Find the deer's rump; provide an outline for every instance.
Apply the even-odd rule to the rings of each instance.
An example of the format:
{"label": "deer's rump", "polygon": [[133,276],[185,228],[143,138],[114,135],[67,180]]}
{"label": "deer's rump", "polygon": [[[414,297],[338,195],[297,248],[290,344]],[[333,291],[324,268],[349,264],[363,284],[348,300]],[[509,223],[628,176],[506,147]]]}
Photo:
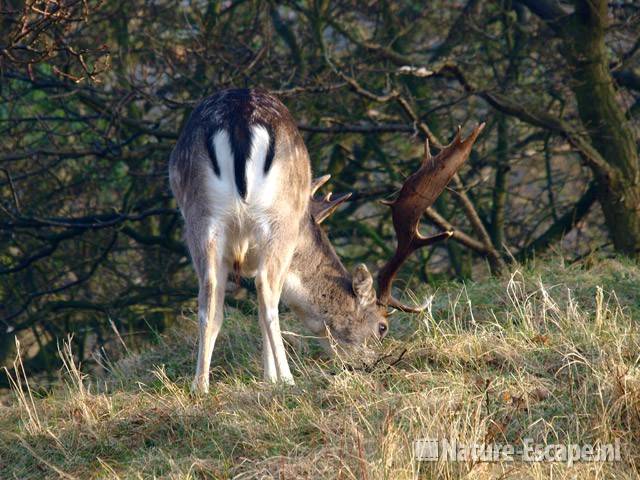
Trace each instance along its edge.
{"label": "deer's rump", "polygon": [[233,152],[232,136],[225,130],[218,130],[212,139],[212,144],[220,174],[215,174],[213,168],[208,171],[203,187],[210,209],[209,226],[224,235],[224,257],[228,264],[233,266],[244,276],[254,276],[258,266],[258,260],[269,245],[276,230],[281,230],[286,222],[295,222],[299,212],[289,211],[289,215],[283,215],[281,204],[288,204],[290,191],[288,187],[286,162],[273,162],[268,152],[273,141],[265,128],[258,125],[249,127],[251,140],[247,155],[242,163],[243,170],[237,170],[238,161]]}
{"label": "deer's rump", "polygon": [[191,217],[189,224],[198,224],[207,238],[215,239],[227,266],[238,268],[243,276],[254,276],[259,260],[277,235],[297,235],[298,226],[308,211],[310,184],[310,164],[308,154],[287,109],[276,99],[265,92],[250,90],[228,90],[205,99],[194,111],[185,128],[172,155],[170,166],[171,185],[185,218]]}

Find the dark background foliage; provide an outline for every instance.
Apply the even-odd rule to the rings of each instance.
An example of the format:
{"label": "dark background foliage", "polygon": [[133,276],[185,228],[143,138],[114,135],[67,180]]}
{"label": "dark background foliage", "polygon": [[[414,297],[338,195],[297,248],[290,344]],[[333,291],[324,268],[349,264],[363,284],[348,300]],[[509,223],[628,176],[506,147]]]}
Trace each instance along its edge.
{"label": "dark background foliage", "polygon": [[426,137],[434,150],[450,140],[459,124],[465,132],[480,121],[488,123],[470,160],[434,207],[425,213],[424,232],[455,228],[454,240],[420,252],[404,269],[402,288],[443,277],[476,278],[552,249],[574,259],[599,248],[636,256],[640,250],[640,166],[637,141],[640,112],[640,7],[636,3],[589,0],[401,2],[379,1],[304,1],[283,3],[252,1],[8,1],[2,3],[0,54],[0,300],[0,362],[11,362],[15,334],[29,347],[26,367],[34,372],[51,369],[58,339],[73,331],[78,355],[83,360],[113,340],[116,331],[132,344],[149,339],[148,331],[163,331],[193,304],[197,284],[181,239],[182,223],[167,185],[167,158],[185,121],[198,99],[225,87],[264,87],[278,94],[292,111],[305,137],[316,175],[332,173],[331,190],[355,192],[351,200],[327,222],[326,229],[347,264],[362,260],[375,269],[390,254],[394,241],[388,210],[376,201],[390,196],[419,163]]}

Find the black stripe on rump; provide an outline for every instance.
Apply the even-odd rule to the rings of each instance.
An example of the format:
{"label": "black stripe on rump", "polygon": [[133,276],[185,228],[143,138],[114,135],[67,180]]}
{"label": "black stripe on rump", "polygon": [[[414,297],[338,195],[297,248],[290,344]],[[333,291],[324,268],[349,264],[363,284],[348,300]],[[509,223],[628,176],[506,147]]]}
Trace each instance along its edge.
{"label": "black stripe on rump", "polygon": [[252,138],[249,126],[245,119],[239,116],[233,120],[230,130],[230,139],[231,147],[234,159],[234,166],[235,182],[239,193],[242,198],[246,199],[247,192],[246,163],[252,147]]}
{"label": "black stripe on rump", "polygon": [[264,173],[267,174],[272,164],[274,158],[275,152],[275,133],[272,127],[265,126],[265,130],[266,129],[269,136],[269,142],[265,160],[264,167]]}
{"label": "black stripe on rump", "polygon": [[214,136],[218,133],[218,129],[209,132],[206,136],[206,142],[205,140],[207,150],[212,164],[215,175],[220,179],[220,168],[218,162],[214,144]]}

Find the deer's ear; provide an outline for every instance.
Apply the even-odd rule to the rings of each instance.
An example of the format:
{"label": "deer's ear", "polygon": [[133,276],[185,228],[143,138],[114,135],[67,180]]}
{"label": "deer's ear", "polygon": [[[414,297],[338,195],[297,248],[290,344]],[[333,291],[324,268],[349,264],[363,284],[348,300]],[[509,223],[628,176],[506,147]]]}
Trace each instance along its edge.
{"label": "deer's ear", "polygon": [[355,269],[352,278],[352,288],[361,305],[365,306],[376,302],[376,294],[373,285],[373,280],[372,276],[367,268],[364,264],[358,264]]}

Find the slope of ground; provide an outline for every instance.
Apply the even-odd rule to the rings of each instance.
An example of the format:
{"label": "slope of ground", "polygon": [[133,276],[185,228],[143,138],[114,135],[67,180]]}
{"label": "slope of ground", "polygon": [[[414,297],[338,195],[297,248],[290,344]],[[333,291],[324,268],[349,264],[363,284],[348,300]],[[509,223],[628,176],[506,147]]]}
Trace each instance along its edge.
{"label": "slope of ground", "polygon": [[[422,316],[395,315],[390,338],[380,347],[381,361],[367,369],[350,368],[342,362],[323,360],[316,345],[287,317],[284,323],[298,334],[288,334],[296,380],[294,388],[260,383],[260,344],[256,319],[229,313],[214,355],[211,394],[195,398],[189,395],[190,376],[194,365],[194,320],[185,316],[183,327],[162,338],[155,347],[109,366],[109,377],[101,380],[82,376],[63,349],[66,366],[63,385],[42,398],[30,394],[23,377],[10,405],[0,410],[0,478],[278,478],[402,479],[429,478],[637,478],[640,467],[640,267],[626,260],[591,260],[568,266],[555,259],[515,269],[502,278],[467,284],[450,283],[422,293],[432,299],[430,309]],[[415,461],[413,442],[426,437],[469,442],[522,445],[524,438],[540,444],[619,444],[621,459],[609,462],[550,462]]]}

